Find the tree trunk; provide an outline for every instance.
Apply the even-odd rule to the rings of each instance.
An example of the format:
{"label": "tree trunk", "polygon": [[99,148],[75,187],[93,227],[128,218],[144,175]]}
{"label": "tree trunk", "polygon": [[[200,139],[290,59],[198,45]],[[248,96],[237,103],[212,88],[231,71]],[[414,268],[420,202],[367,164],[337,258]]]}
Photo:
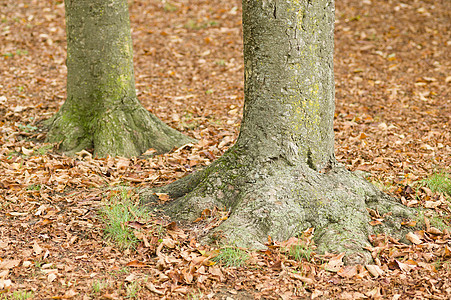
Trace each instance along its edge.
{"label": "tree trunk", "polygon": [[165,152],[193,141],[165,124],[142,107],[136,96],[133,66],[133,56],[127,0],[66,0],[67,64],[68,71],[67,80],[67,99],[57,114],[49,122],[49,131],[47,137],[48,142],[61,142],[60,149],[69,154],[80,150],[93,148],[98,156],[110,155],[133,156],[139,155],[148,149],[153,148],[160,152]]}
{"label": "tree trunk", "polygon": [[[230,211],[229,218],[203,238],[209,241],[222,236],[226,238],[225,243],[261,249],[269,234],[275,240],[284,240],[300,234],[307,228],[314,227],[316,240],[320,252],[346,251],[348,263],[364,262],[370,259],[369,253],[363,253],[363,247],[368,246],[368,234],[385,231],[392,234],[402,229],[398,217],[409,217],[409,211],[400,204],[377,190],[369,183],[338,165],[335,159],[333,146],[334,88],[333,59],[334,2],[330,0],[270,1],[243,0],[243,17],[245,84],[245,101],[243,122],[238,140],[223,156],[202,171],[195,173],[158,190],[167,193],[176,199],[164,210],[176,219],[189,221],[198,217],[205,208],[220,207]],[[367,208],[377,209],[380,214],[391,213],[385,220],[384,224],[377,227],[370,226]],[[142,193],[144,202],[151,202],[153,190]]]}

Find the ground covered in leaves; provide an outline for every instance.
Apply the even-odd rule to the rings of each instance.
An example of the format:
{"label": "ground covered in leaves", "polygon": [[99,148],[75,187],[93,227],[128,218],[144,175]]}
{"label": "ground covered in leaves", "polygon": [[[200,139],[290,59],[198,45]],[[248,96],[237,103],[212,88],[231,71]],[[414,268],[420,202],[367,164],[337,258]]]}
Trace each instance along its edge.
{"label": "ground covered in leaves", "polygon": [[[253,252],[243,249],[219,249],[198,244],[194,233],[164,219],[139,213],[133,205],[139,197],[126,188],[163,185],[212,162],[232,144],[238,134],[243,102],[243,75],[240,1],[197,0],[149,1],[139,0],[129,1],[135,57],[136,88],[143,105],[170,125],[199,140],[198,144],[185,147],[164,155],[128,159],[118,157],[96,158],[86,151],[70,157],[59,155],[54,145],[43,144],[45,133],[38,131],[39,123],[54,114],[65,100],[65,46],[64,7],[62,1],[4,0],[0,2],[0,206],[0,299],[96,299],[152,298],[181,299],[411,299],[451,299],[451,244],[449,211],[451,183],[445,179],[451,173],[450,26],[450,7],[448,1],[345,0],[336,2],[336,157],[352,170],[357,170],[408,206],[424,208],[417,219],[404,225],[411,226],[420,223],[423,229],[411,232],[407,237],[413,244],[403,244],[387,236],[370,236],[374,263],[366,266],[342,266],[342,255],[317,255],[312,240],[315,230],[309,229],[301,236],[285,241],[272,241],[269,237],[267,251]],[[130,218],[120,223],[120,228],[132,234],[130,244],[119,244],[110,239],[115,235],[105,231],[113,207]],[[216,209],[199,216],[199,227],[206,229],[216,226],[227,214]],[[370,211],[374,227],[385,219],[376,211]]]}

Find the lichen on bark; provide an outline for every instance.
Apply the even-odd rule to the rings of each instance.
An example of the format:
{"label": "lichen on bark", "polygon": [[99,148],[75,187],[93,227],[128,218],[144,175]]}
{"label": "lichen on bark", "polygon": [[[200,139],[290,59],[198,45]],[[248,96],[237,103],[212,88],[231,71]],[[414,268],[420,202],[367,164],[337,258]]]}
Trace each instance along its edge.
{"label": "lichen on bark", "polygon": [[61,108],[47,123],[48,129],[47,142],[61,142],[60,150],[69,154],[85,149],[93,149],[98,156],[112,155],[131,156],[138,156],[151,147],[160,152],[166,152],[190,142],[194,140],[169,127],[142,107],[136,96],[133,65],[133,54],[128,11],[128,2],[124,0],[82,0],[78,1],[68,0],[65,4],[66,13],[67,51],[67,99]]}
{"label": "lichen on bark", "polygon": [[[364,263],[372,258],[363,248],[369,246],[368,235],[382,231],[400,237],[406,232],[401,227],[401,220],[412,215],[410,210],[378,190],[362,178],[348,171],[335,161],[333,127],[334,104],[333,45],[334,5],[333,0],[263,1],[243,0],[243,25],[245,84],[245,97],[243,121],[237,142],[219,159],[204,169],[162,188],[142,192],[142,203],[152,203],[155,191],[167,193],[176,200],[162,208],[167,214],[178,220],[189,222],[199,217],[205,208],[219,207],[230,211],[229,218],[202,237],[205,242],[221,236],[225,237],[226,243],[255,248],[262,248],[269,234],[274,240],[284,240],[300,234],[307,228],[315,227],[315,238],[320,252],[346,252],[347,263]],[[367,208],[376,209],[381,213],[385,213],[385,223],[376,227],[371,226]]]}

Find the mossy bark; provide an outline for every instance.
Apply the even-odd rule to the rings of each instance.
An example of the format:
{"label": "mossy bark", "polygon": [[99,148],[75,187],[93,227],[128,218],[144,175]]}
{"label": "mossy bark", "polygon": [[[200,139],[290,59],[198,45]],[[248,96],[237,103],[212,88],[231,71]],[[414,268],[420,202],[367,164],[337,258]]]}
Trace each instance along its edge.
{"label": "mossy bark", "polygon": [[[297,235],[309,227],[313,227],[320,252],[347,252],[347,263],[361,263],[371,259],[369,253],[364,252],[364,247],[369,246],[368,234],[379,232],[402,235],[401,218],[409,217],[411,212],[393,199],[379,191],[366,181],[343,168],[335,161],[333,145],[334,88],[333,57],[334,5],[333,0],[299,0],[269,1],[243,0],[243,16],[245,83],[245,101],[244,116],[239,137],[235,145],[220,158],[202,171],[195,173],[158,190],[169,193],[175,200],[163,208],[166,213],[179,220],[191,221],[199,216],[204,209],[216,206],[230,210],[230,217],[206,235],[204,240],[210,240],[222,235],[227,239],[227,243],[261,249],[269,234],[274,240],[284,240]],[[375,228],[369,224],[371,220],[367,208],[377,209],[380,214],[388,213],[383,224]],[[142,192],[143,202],[152,202],[154,190]]]}
{"label": "mossy bark", "polygon": [[160,152],[165,152],[194,140],[169,127],[142,107],[136,96],[133,65],[133,54],[127,0],[65,0],[67,43],[67,99],[56,115],[48,121],[49,129],[47,137],[48,142],[61,142],[60,149],[68,154],[85,149],[93,149],[98,156],[108,155],[136,156],[153,147]]}

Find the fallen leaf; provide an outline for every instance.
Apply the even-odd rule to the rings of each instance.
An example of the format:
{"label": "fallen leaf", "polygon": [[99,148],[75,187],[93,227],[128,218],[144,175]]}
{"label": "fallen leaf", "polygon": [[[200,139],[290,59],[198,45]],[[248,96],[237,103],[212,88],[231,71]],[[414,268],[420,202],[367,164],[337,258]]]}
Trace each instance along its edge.
{"label": "fallen leaf", "polygon": [[159,200],[159,201],[166,202],[170,200],[170,196],[166,193],[155,193],[156,196],[157,194],[157,196]]}
{"label": "fallen leaf", "polygon": [[413,243],[413,244],[417,244],[417,245],[422,243],[420,237],[419,237],[414,233],[412,232],[408,232],[410,233],[406,234],[406,239]]}
{"label": "fallen leaf", "polygon": [[33,250],[36,255],[40,255],[43,251],[43,250],[38,244],[35,240],[33,243]]}
{"label": "fallen leaf", "polygon": [[72,298],[78,294],[75,290],[71,289],[67,291],[66,291],[64,295],[61,297],[64,299],[68,299]]}
{"label": "fallen leaf", "polygon": [[136,275],[132,273],[126,277],[125,280],[127,282],[133,282],[135,280],[136,276]]}
{"label": "fallen leaf", "polygon": [[164,237],[162,244],[169,248],[175,248],[175,246],[177,243],[177,242],[171,239],[165,238]]}
{"label": "fallen leaf", "polygon": [[166,293],[163,290],[159,289],[156,288],[153,283],[149,282],[147,282],[145,286],[152,292],[153,292],[160,295],[164,295]]}
{"label": "fallen leaf", "polygon": [[313,291],[311,295],[311,299],[314,299],[319,297],[323,295],[324,293],[323,291],[319,290],[317,290],[317,289]]}
{"label": "fallen leaf", "polygon": [[372,299],[382,299],[381,291],[379,290],[382,288],[378,287],[376,287],[374,288],[370,291],[364,294]]}
{"label": "fallen leaf", "polygon": [[375,265],[365,265],[365,267],[372,276],[376,278],[384,274],[384,272],[379,266]]}
{"label": "fallen leaf", "polygon": [[342,260],[345,254],[346,253],[342,253],[330,259],[328,263],[327,262],[324,268],[325,268],[325,270],[333,272],[337,272],[344,264]]}
{"label": "fallen leaf", "polygon": [[294,279],[299,280],[304,283],[308,284],[312,284],[314,283],[313,279],[306,277],[300,275],[295,273],[289,273],[289,276]]}
{"label": "fallen leaf", "polygon": [[397,263],[397,264],[400,270],[404,272],[407,272],[415,268],[417,266],[412,264],[403,263],[397,260],[394,261]]}
{"label": "fallen leaf", "polygon": [[11,287],[12,283],[12,281],[8,279],[7,280],[1,279],[0,280],[0,290],[10,289],[9,288]]}
{"label": "fallen leaf", "polygon": [[357,273],[357,268],[354,264],[354,266],[347,266],[343,268],[340,269],[337,273],[339,276],[347,278],[351,278],[355,276]]}
{"label": "fallen leaf", "polygon": [[141,262],[137,260],[134,260],[126,264],[126,266],[131,267],[142,268],[147,266],[148,265],[143,262]]}
{"label": "fallen leaf", "polygon": [[425,201],[424,207],[426,208],[430,208],[433,209],[438,207],[442,204],[441,201]]}
{"label": "fallen leaf", "polygon": [[20,260],[5,260],[1,262],[0,263],[0,269],[11,269],[19,265],[20,264]]}
{"label": "fallen leaf", "polygon": [[47,281],[49,282],[53,282],[57,277],[57,274],[54,272],[50,273],[49,273],[47,277]]}
{"label": "fallen leaf", "polygon": [[34,150],[30,150],[22,146],[21,149],[24,154],[28,156],[32,154],[33,154]]}

